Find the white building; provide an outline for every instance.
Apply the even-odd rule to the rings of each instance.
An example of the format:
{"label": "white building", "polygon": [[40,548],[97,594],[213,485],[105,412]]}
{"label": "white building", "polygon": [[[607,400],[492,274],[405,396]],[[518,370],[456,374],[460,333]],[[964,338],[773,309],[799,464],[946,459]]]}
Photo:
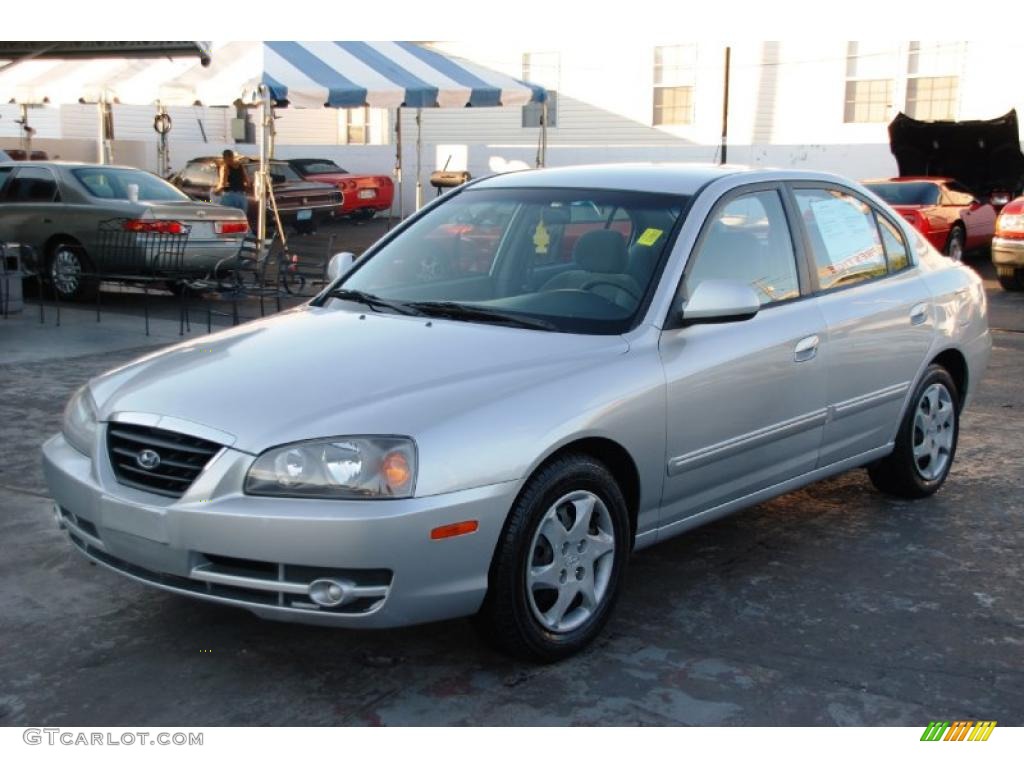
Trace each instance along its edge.
{"label": "white building", "polygon": [[[791,41],[731,44],[721,41],[647,43],[618,40],[611,55],[606,40],[588,44],[580,39],[560,48],[525,42],[435,43],[440,50],[543,85],[554,92],[548,124],[548,164],[650,160],[718,162],[720,155],[725,79],[725,49],[730,44],[727,157],[729,162],[829,170],[855,177],[890,175],[897,170],[888,147],[887,124],[899,111],[924,119],[980,119],[996,117],[1013,108],[1024,113],[1024,90],[1013,86],[1015,66],[1024,58],[1024,43]],[[479,175],[536,164],[540,109],[528,107],[422,111],[422,180],[443,164]],[[366,109],[311,111],[279,109],[277,145],[279,157],[328,156],[354,171],[385,172],[394,167],[394,113]],[[31,108],[28,121],[37,131],[33,145],[69,159],[95,160],[98,114],[95,105]],[[199,154],[213,154],[236,143],[232,137],[233,109],[197,108],[171,109],[174,127],[170,136],[173,166]],[[157,165],[151,108],[114,105],[115,161],[153,168]],[[406,171],[406,211],[412,207],[415,165],[415,111],[403,110],[404,163]],[[0,105],[0,146],[17,146],[19,107]]]}

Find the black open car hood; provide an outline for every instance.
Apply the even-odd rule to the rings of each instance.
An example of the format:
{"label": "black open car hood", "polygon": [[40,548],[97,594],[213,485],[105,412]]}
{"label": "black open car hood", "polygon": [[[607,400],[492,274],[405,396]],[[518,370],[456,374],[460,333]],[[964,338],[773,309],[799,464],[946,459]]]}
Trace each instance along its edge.
{"label": "black open car hood", "polygon": [[991,120],[921,122],[900,112],[889,125],[890,148],[897,161],[900,176],[934,176],[954,178],[979,195],[987,196],[994,190],[1007,191],[1017,195],[1024,189],[1024,155],[1021,150],[1016,111],[1012,110],[1005,115]]}

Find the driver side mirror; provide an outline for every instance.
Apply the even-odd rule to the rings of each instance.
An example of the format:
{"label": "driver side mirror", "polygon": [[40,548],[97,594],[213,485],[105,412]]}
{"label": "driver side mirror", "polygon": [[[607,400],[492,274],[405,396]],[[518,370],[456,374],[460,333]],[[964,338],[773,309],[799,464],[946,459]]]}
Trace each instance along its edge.
{"label": "driver side mirror", "polygon": [[690,296],[682,305],[681,314],[684,324],[715,323],[735,322],[751,319],[757,314],[760,308],[760,301],[758,295],[750,285],[740,281],[724,279],[709,279],[699,282]]}
{"label": "driver side mirror", "polygon": [[350,269],[356,259],[355,255],[350,252],[340,252],[331,257],[328,263],[327,270],[327,278],[328,282],[333,282]]}

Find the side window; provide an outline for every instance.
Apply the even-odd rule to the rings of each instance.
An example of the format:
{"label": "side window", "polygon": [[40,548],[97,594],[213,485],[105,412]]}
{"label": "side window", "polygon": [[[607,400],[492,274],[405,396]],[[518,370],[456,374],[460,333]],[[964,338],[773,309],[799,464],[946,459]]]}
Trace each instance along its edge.
{"label": "side window", "polygon": [[9,185],[4,200],[11,203],[44,203],[53,202],[58,199],[58,192],[56,180],[50,170],[43,168],[26,167],[28,168],[19,168]]}
{"label": "side window", "polygon": [[686,277],[686,292],[690,295],[700,282],[711,279],[739,280],[750,284],[758,294],[762,305],[798,297],[800,292],[794,250],[781,200],[776,191],[762,191],[739,196],[729,201],[708,220],[706,234],[693,258],[694,262]]}
{"label": "side window", "polygon": [[896,227],[887,219],[876,212],[875,215],[881,235],[890,274],[906,268],[910,264],[907,247],[903,237]]}
{"label": "side window", "polygon": [[821,290],[844,287],[885,275],[887,271],[886,258],[872,211],[867,204],[852,196],[832,189],[795,189],[795,194],[810,242]]}
{"label": "side window", "polygon": [[13,168],[8,166],[0,168],[0,191],[1,193],[7,180],[11,175],[13,171]]}

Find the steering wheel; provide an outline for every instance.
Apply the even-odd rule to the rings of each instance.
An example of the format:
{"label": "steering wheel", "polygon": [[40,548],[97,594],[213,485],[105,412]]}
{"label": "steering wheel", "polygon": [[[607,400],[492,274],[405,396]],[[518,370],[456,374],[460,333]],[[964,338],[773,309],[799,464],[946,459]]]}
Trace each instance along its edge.
{"label": "steering wheel", "polygon": [[599,285],[605,285],[613,287],[625,293],[638,302],[638,303],[642,301],[642,297],[637,295],[630,289],[617,283],[607,280],[598,279],[596,280],[592,280],[580,286],[580,290],[588,290],[593,287]]}

